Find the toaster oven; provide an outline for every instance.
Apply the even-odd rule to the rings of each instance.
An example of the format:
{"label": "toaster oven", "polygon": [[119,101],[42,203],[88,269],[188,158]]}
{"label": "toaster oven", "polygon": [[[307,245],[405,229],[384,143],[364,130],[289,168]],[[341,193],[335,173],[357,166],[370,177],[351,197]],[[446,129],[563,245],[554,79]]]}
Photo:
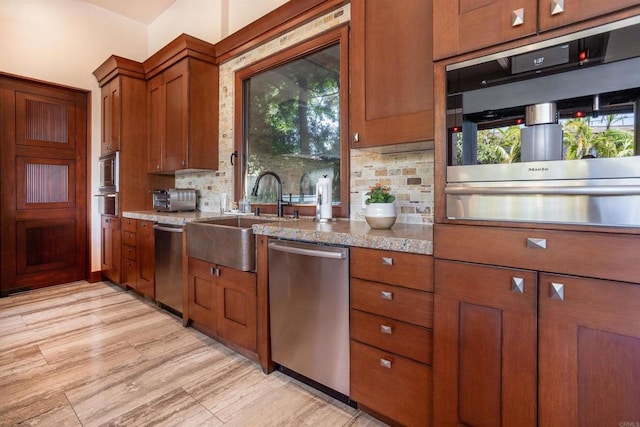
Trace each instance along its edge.
{"label": "toaster oven", "polygon": [[197,195],[195,189],[158,189],[153,191],[153,209],[157,211],[169,212],[192,211],[196,210]]}

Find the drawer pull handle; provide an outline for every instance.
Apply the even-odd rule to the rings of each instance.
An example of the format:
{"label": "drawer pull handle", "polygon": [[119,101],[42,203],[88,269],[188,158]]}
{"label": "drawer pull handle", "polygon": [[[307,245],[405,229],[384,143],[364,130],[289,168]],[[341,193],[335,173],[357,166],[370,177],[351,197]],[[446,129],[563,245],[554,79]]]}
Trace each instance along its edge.
{"label": "drawer pull handle", "polygon": [[392,300],[393,298],[393,293],[391,292],[385,291],[381,291],[380,295],[382,299],[388,300]]}
{"label": "drawer pull handle", "polygon": [[391,361],[387,359],[381,358],[380,361],[380,366],[385,367],[383,368],[391,369],[392,365],[391,367],[392,362]]}
{"label": "drawer pull handle", "polygon": [[534,238],[527,238],[527,248],[536,249],[541,249],[546,250],[547,246],[547,242],[546,239]]}
{"label": "drawer pull handle", "polygon": [[391,266],[393,265],[393,258],[389,257],[382,257],[382,265]]}
{"label": "drawer pull handle", "polygon": [[382,333],[391,335],[392,333],[392,327],[387,325],[382,324],[380,328],[380,330]]}
{"label": "drawer pull handle", "polygon": [[519,277],[512,277],[512,292],[518,294],[524,294],[524,279]]}
{"label": "drawer pull handle", "polygon": [[512,27],[520,26],[520,25],[524,24],[524,8],[520,8],[512,11],[511,19],[511,23]]}
{"label": "drawer pull handle", "polygon": [[553,301],[554,300],[564,301],[564,284],[556,283],[552,282],[550,288],[550,297]]}
{"label": "drawer pull handle", "polygon": [[564,12],[564,0],[552,0],[551,3],[551,16],[556,15],[561,13]]}

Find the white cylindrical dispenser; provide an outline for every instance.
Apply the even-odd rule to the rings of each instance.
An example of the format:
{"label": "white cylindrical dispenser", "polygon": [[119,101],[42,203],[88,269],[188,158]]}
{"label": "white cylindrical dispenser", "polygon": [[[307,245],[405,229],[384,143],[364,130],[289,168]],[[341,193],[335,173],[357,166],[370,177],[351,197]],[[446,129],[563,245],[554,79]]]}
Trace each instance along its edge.
{"label": "white cylindrical dispenser", "polygon": [[325,175],[323,177],[319,178],[316,184],[316,220],[332,220],[332,180]]}

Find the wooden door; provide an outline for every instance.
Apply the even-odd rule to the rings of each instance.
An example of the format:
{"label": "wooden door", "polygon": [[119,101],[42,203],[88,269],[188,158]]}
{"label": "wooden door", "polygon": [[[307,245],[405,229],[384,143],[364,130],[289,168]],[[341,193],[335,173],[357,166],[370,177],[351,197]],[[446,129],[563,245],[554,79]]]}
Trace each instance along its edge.
{"label": "wooden door", "polygon": [[101,155],[120,150],[121,120],[121,82],[119,76],[101,88],[102,104],[102,117],[101,140]]}
{"label": "wooden door", "polygon": [[433,139],[433,100],[432,19],[431,0],[409,0],[377,1],[351,0],[351,96],[350,100],[351,122],[351,147],[356,148],[408,142],[424,141]]}
{"label": "wooden door", "polygon": [[539,293],[539,387],[538,391],[539,407],[539,426],[573,426],[636,425],[640,419],[640,285],[576,277],[541,274]]}
{"label": "wooden door", "polygon": [[165,138],[164,126],[165,122],[166,112],[164,108],[166,96],[165,89],[163,82],[162,74],[160,74],[148,81],[149,105],[149,127],[147,172],[152,173],[161,172],[162,168],[161,161],[162,156],[161,151],[164,144]]}
{"label": "wooden door", "polygon": [[536,324],[537,277],[536,272],[439,260],[435,260],[434,373],[434,426],[472,425],[477,426],[536,426],[536,365],[537,347]]}
{"label": "wooden door", "polygon": [[[434,59],[437,60],[495,45],[537,33],[537,0],[433,0]],[[518,17],[522,13],[522,19]]]}
{"label": "wooden door", "polygon": [[0,75],[0,136],[1,150],[0,171],[2,175],[1,192],[1,277],[0,292],[6,294],[17,290],[35,288],[87,278],[87,92],[12,77]]}
{"label": "wooden door", "polygon": [[209,334],[215,334],[216,328],[216,299],[214,265],[204,261],[189,257],[188,260],[188,298],[187,302],[188,306],[189,320],[196,327]]}
{"label": "wooden door", "polygon": [[217,289],[217,326],[219,335],[255,353],[257,346],[257,306],[256,277],[254,273],[244,272],[230,268],[218,266]]}
{"label": "wooden door", "polygon": [[187,139],[188,135],[187,128],[189,119],[188,115],[189,113],[188,106],[189,100],[188,95],[189,85],[188,66],[189,64],[188,59],[185,59],[163,72],[163,78],[166,95],[164,108],[166,112],[165,119],[165,139],[163,148],[161,151],[161,167],[163,171],[175,171],[186,167],[187,153]]}
{"label": "wooden door", "polygon": [[609,0],[605,1],[597,0],[565,0],[561,2],[557,0],[539,0],[539,25],[540,31],[545,31],[588,19],[615,12],[634,6],[639,6],[638,0]]}

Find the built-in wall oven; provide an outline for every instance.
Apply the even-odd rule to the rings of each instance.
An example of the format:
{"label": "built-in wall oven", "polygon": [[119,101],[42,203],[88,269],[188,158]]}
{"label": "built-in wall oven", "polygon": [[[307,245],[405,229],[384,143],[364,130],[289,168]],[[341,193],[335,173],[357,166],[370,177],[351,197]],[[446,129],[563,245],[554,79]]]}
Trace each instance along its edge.
{"label": "built-in wall oven", "polygon": [[98,165],[99,171],[99,193],[97,194],[100,214],[119,216],[119,153],[118,151],[106,154],[99,157]]}
{"label": "built-in wall oven", "polygon": [[559,38],[447,66],[447,127],[446,214],[449,219],[542,222],[634,227],[640,225],[640,18],[635,17]]}

